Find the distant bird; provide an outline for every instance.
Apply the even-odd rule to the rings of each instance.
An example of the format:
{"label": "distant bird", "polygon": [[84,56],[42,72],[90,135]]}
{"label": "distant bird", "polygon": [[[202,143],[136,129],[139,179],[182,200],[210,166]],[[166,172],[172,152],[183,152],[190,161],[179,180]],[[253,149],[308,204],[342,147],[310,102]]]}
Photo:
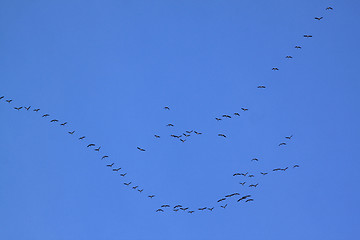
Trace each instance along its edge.
{"label": "distant bird", "polygon": [[219,118],[214,118],[218,121],[221,121],[223,119]]}
{"label": "distant bird", "polygon": [[236,112],[237,113],[233,113],[235,114],[233,115],[240,116],[240,114]]}
{"label": "distant bird", "polygon": [[35,109],[33,111],[37,112],[41,109]]}
{"label": "distant bird", "polygon": [[283,142],[278,145],[279,146],[287,145],[287,144]]}
{"label": "distant bird", "polygon": [[111,167],[115,164],[113,163],[108,165],[107,166],[107,167]]}
{"label": "distant bird", "polygon": [[242,182],[242,184],[240,181],[240,184],[244,186],[244,184],[247,182]]}
{"label": "distant bird", "polygon": [[313,19],[319,20],[323,19],[323,17],[316,17]]}
{"label": "distant bird", "polygon": [[246,202],[254,201],[254,199],[247,199]]}
{"label": "distant bird", "polygon": [[258,161],[258,159],[256,158],[254,158],[250,161]]}
{"label": "distant bird", "polygon": [[122,167],[115,169],[112,170],[115,171],[116,171],[116,172],[122,169],[120,168]]}
{"label": "distant bird", "polygon": [[222,134],[218,134],[218,136],[220,136],[226,138],[226,135]]}
{"label": "distant bird", "polygon": [[139,147],[136,148],[141,151],[145,151],[146,150]]}
{"label": "distant bird", "polygon": [[124,177],[128,174],[126,173],[122,173],[124,174],[120,174],[120,176]]}
{"label": "distant bird", "polygon": [[28,107],[24,107],[27,111],[32,107],[30,106]]}
{"label": "distant bird", "polygon": [[275,71],[276,71],[280,70],[279,69],[275,67],[273,68],[271,69]]}
{"label": "distant bird", "polygon": [[219,206],[225,209],[227,206],[227,204],[223,205],[225,206]]}
{"label": "distant bird", "polygon": [[19,111],[19,110],[23,108],[21,107],[15,107],[13,108]]}
{"label": "distant bird", "polygon": [[262,85],[258,86],[257,88],[261,89],[265,89],[266,87]]}
{"label": "distant bird", "polygon": [[279,169],[282,171],[285,171],[289,168],[287,167],[283,169]]}
{"label": "distant bird", "polygon": [[293,136],[294,135],[292,135],[285,137],[285,138],[290,140]]}
{"label": "distant bird", "polygon": [[157,135],[153,135],[156,137],[154,138],[159,138],[161,137]]}
{"label": "distant bird", "polygon": [[104,159],[110,157],[106,155],[105,155],[101,158]]}
{"label": "distant bird", "polygon": [[202,211],[208,208],[206,207],[202,207],[204,208],[198,208],[198,210]]}
{"label": "distant bird", "polygon": [[155,197],[155,195],[150,195],[147,197],[151,198]]}
{"label": "distant bird", "polygon": [[189,209],[188,207],[184,208],[179,208],[184,211],[185,211]]}
{"label": "distant bird", "polygon": [[178,211],[180,210],[178,209],[173,209],[173,211],[177,212]]}
{"label": "distant bird", "polygon": [[193,211],[188,211],[188,213],[192,214],[193,213],[195,212]]}
{"label": "distant bird", "polygon": [[254,177],[254,175],[250,175],[247,177]]}
{"label": "distant bird", "polygon": [[58,122],[60,120],[54,119],[49,122]]}
{"label": "distant bird", "polygon": [[172,134],[169,136],[176,138],[180,138],[181,136],[182,135],[179,136]]}
{"label": "distant bird", "polygon": [[305,38],[311,38],[313,36],[311,35],[304,35]]}
{"label": "distant bird", "polygon": [[46,117],[51,116],[49,114],[45,114],[41,117]]}
{"label": "distant bird", "polygon": [[88,144],[87,147],[91,147],[96,145],[95,144]]}
{"label": "distant bird", "polygon": [[65,122],[59,125],[64,126],[67,124],[67,123],[68,122]]}
{"label": "distant bird", "polygon": [[170,205],[162,205],[161,207],[163,208],[168,207],[170,207]]}
{"label": "distant bird", "polygon": [[186,137],[187,137],[191,136],[184,133],[182,134]]}
{"label": "distant bird", "polygon": [[263,175],[267,175],[268,173],[259,172]]}
{"label": "distant bird", "polygon": [[6,102],[10,103],[14,100],[9,99],[11,100],[6,100]]}
{"label": "distant bird", "polygon": [[174,206],[174,208],[178,208],[183,206],[181,205],[178,205]]}
{"label": "distant bird", "polygon": [[74,134],[76,132],[74,131],[72,131],[67,133],[71,134]]}
{"label": "distant bird", "polygon": [[259,185],[257,184],[253,184],[249,185],[249,187],[257,187]]}
{"label": "distant bird", "polygon": [[241,108],[241,110],[245,111],[249,111],[248,110],[247,108]]}
{"label": "distant bird", "polygon": [[236,195],[239,195],[239,193],[235,193],[231,194],[224,196],[228,198]]}
{"label": "distant bird", "polygon": [[78,139],[81,140],[82,140],[86,137],[84,136],[83,136]]}
{"label": "distant bird", "polygon": [[138,186],[134,186],[134,187],[131,188],[134,189],[138,188]]}
{"label": "distant bird", "polygon": [[211,211],[215,208],[214,207],[210,208],[206,208]]}
{"label": "distant bird", "polygon": [[293,168],[301,167],[299,165],[294,165]]}
{"label": "distant bird", "polygon": [[231,116],[227,115],[222,115],[222,117],[231,118]]}
{"label": "distant bird", "polygon": [[296,49],[301,49],[303,47],[299,46],[295,46]]}
{"label": "distant bird", "polygon": [[234,173],[233,176],[237,176],[242,175],[241,173]]}
{"label": "distant bird", "polygon": [[156,212],[164,212],[164,210],[162,209],[157,209]]}
{"label": "distant bird", "polygon": [[133,182],[128,182],[130,183],[124,183],[124,185],[128,186]]}
{"label": "distant bird", "polygon": [[195,131],[194,132],[195,134],[200,135],[203,133]]}
{"label": "distant bird", "polygon": [[251,195],[245,195],[244,198],[252,197],[251,196]]}
{"label": "distant bird", "polygon": [[181,142],[185,142],[187,140],[185,139],[180,139]]}
{"label": "distant bird", "polygon": [[191,132],[192,134],[193,130],[189,131],[185,131],[190,134]]}
{"label": "distant bird", "polygon": [[169,110],[171,109],[167,106],[165,106],[164,108],[165,110]]}
{"label": "distant bird", "polygon": [[294,58],[291,56],[286,56],[285,58],[290,59]]}
{"label": "distant bird", "polygon": [[97,147],[99,148],[94,149],[94,151],[98,151],[99,152],[101,148],[101,146]]}
{"label": "distant bird", "polygon": [[220,202],[226,200],[226,198],[221,198],[223,199],[220,199],[216,202]]}
{"label": "distant bird", "polygon": [[282,169],[280,168],[275,168],[277,169],[273,169],[273,171],[278,171]]}
{"label": "distant bird", "polygon": [[0,100],[4,98],[4,96],[2,96],[1,95]]}
{"label": "distant bird", "polygon": [[170,124],[165,125],[167,126],[172,127],[175,125],[169,123]]}
{"label": "distant bird", "polygon": [[327,7],[326,10],[333,10],[333,8],[331,7]]}

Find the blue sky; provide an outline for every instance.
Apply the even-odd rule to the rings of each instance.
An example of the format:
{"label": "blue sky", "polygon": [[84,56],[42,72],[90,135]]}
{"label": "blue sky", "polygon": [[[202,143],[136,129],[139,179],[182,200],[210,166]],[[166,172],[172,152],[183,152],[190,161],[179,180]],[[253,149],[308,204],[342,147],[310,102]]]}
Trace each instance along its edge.
{"label": "blue sky", "polygon": [[[0,98],[1,129],[0,147],[0,239],[54,240],[67,239],[122,239],[139,240],[244,238],[249,239],[355,239],[359,225],[359,139],[360,129],[358,65],[360,35],[358,30],[360,5],[358,1],[303,0],[213,1],[17,1],[0,1]],[[252,195],[253,202],[237,203],[235,198],[226,199],[227,209],[222,209],[216,200],[235,192]],[[215,207],[213,211],[188,213],[170,211],[177,203],[194,210],[200,207]],[[198,130],[202,135],[192,135],[183,143],[168,135],[181,134],[186,130]],[[105,165],[112,163],[128,174],[124,177]],[[140,193],[122,184],[130,181],[145,191]],[[255,178],[231,176],[236,172],[251,172]],[[161,214],[154,211],[165,203],[172,207]],[[90,142],[102,147],[99,153],[86,147]],[[259,184],[257,188],[239,185],[243,181]],[[224,114],[232,115],[232,119],[214,120]],[[273,168],[288,167],[286,172],[272,172]],[[50,122],[51,119],[69,123],[65,126]],[[30,111],[13,109],[21,106],[31,106]],[[314,38],[304,39],[303,34],[311,34]],[[137,150],[138,146],[147,150],[143,153]],[[334,11],[325,11],[328,6],[334,7]],[[227,138],[217,137],[219,133],[226,134]],[[265,85],[267,89],[257,89],[258,85]],[[109,155],[109,159],[101,160],[102,155]],[[286,146],[277,146],[282,142],[288,142]],[[271,172],[265,177],[259,172]],[[152,199],[146,198],[151,194],[157,195]],[[51,117],[40,117],[47,112]],[[293,134],[291,141],[284,138]],[[321,22],[313,19],[323,16]],[[76,130],[73,136],[66,132]],[[243,113],[242,107],[250,109]],[[83,142],[77,139],[86,136]],[[298,163],[300,168],[292,169]]]}

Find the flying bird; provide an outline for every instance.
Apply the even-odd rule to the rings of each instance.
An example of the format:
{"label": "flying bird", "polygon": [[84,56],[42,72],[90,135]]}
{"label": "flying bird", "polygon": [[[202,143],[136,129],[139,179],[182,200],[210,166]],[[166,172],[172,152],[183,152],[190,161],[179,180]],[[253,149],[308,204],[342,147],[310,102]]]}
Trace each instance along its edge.
{"label": "flying bird", "polygon": [[294,165],[293,168],[301,167],[299,165]]}
{"label": "flying bird", "polygon": [[156,212],[164,212],[164,210],[162,209],[157,209]]}
{"label": "flying bird", "polygon": [[258,86],[257,88],[261,89],[265,89],[266,87],[262,85]]}
{"label": "flying bird", "polygon": [[248,110],[247,108],[241,108],[241,110],[245,111],[249,111]]}
{"label": "flying bird", "polygon": [[96,145],[95,144],[88,144],[87,147],[91,147]]}
{"label": "flying bird", "polygon": [[253,184],[249,185],[249,187],[257,187],[259,185],[257,184]]}
{"label": "flying bird", "polygon": [[246,202],[254,201],[254,199],[247,199]]}
{"label": "flying bird", "polygon": [[134,186],[134,187],[131,188],[134,189],[138,188],[138,186]]}
{"label": "flying bird", "polygon": [[184,133],[182,134],[186,137],[187,137],[191,136]]}
{"label": "flying bird", "polygon": [[169,110],[171,109],[167,106],[165,106],[164,108],[165,110]]}
{"label": "flying bird", "polygon": [[133,182],[128,182],[130,183],[124,183],[124,185],[128,186]]}
{"label": "flying bird", "polygon": [[126,173],[122,174],[119,175],[123,177],[124,177],[128,174]]}
{"label": "flying bird", "polygon": [[333,8],[331,7],[327,7],[326,10],[333,10]]}
{"label": "flying bird", "polygon": [[178,211],[180,210],[178,209],[173,209],[173,211],[177,212]]}
{"label": "flying bird", "polygon": [[301,49],[303,47],[299,46],[295,46],[296,49]]}
{"label": "flying bird", "polygon": [[221,198],[223,199],[220,199],[216,202],[220,202],[226,200],[226,198]]}
{"label": "flying bird", "polygon": [[19,111],[19,110],[23,108],[21,107],[15,107],[13,108]]}
{"label": "flying bird", "polygon": [[316,17],[313,19],[319,20],[323,19],[323,17]]}
{"label": "flying bird", "polygon": [[168,207],[170,207],[170,205],[162,205],[161,207],[163,208]]}
{"label": "flying bird", "polygon": [[111,167],[115,164],[113,163],[108,165],[107,166],[107,167]]}
{"label": "flying bird", "polygon": [[49,114],[45,114],[41,117],[46,117],[51,116]]}
{"label": "flying bird", "polygon": [[242,182],[242,184],[240,181],[240,184],[244,186],[244,184],[247,182]]}
{"label": "flying bird", "polygon": [[35,109],[33,111],[37,112],[41,109]]}
{"label": "flying bird", "polygon": [[218,121],[221,121],[223,119],[219,118],[214,118]]}
{"label": "flying bird", "polygon": [[259,172],[263,175],[267,175],[268,173]]}
{"label": "flying bird", "polygon": [[189,131],[185,131],[190,134],[191,132],[192,134],[193,130]]}
{"label": "flying bird", "polygon": [[287,145],[287,144],[283,142],[278,145],[279,146]]}
{"label": "flying bird", "polygon": [[[122,167],[115,169],[112,170],[115,171],[116,171],[116,172],[120,170],[121,168]],[[125,183],[125,185],[126,185],[126,184]]]}
{"label": "flying bird", "polygon": [[152,199],[152,198],[156,196],[154,195],[149,195],[148,197]]}
{"label": "flying bird", "polygon": [[280,168],[275,168],[277,169],[273,169],[273,171],[278,171],[282,169]]}
{"label": "flying bird", "polygon": [[211,211],[215,208],[214,207],[210,208],[206,208]]}
{"label": "flying bird", "polygon": [[222,137],[226,138],[226,135],[222,134],[218,134],[218,136],[222,136]]}
{"label": "flying bird", "polygon": [[258,159],[256,158],[254,158],[250,161],[258,161]]}
{"label": "flying bird", "polygon": [[165,125],[167,126],[172,127],[175,125],[169,123],[170,124]]}
{"label": "flying bird", "polygon": [[206,207],[202,207],[204,208],[198,208],[198,210],[202,211],[208,208]]}
{"label": "flying bird", "polygon": [[72,131],[67,133],[71,134],[74,134],[76,132],[74,131]]}
{"label": "flying bird", "polygon": [[65,122],[59,125],[64,126],[67,124],[67,123],[68,122]]}
{"label": "flying bird", "polygon": [[154,134],[155,138],[160,138],[160,136],[159,135],[155,135]]}
{"label": "flying bird", "polygon": [[222,115],[222,117],[231,118],[231,116],[227,115]]}
{"label": "flying bird", "polygon": [[86,137],[84,136],[83,136],[78,139],[81,140],[82,140]]}
{"label": "flying bird", "polygon": [[106,155],[101,158],[104,159],[110,157]]}
{"label": "flying bird", "polygon": [[195,131],[194,132],[195,134],[200,135],[203,133]]}
{"label": "flying bird", "polygon": [[136,148],[141,151],[145,151],[146,150],[139,147]]}
{"label": "flying bird", "polygon": [[275,67],[273,68],[271,69],[275,71],[276,71],[280,70],[279,69]]}
{"label": "flying bird", "polygon": [[187,140],[185,139],[180,139],[181,142],[185,142]]}
{"label": "flying bird", "polygon": [[237,176],[242,175],[241,173],[234,173],[233,176]]}
{"label": "flying bird", "polygon": [[192,214],[194,211],[188,211],[188,213]]}
{"label": "flying bird", "polygon": [[285,171],[289,168],[287,167],[283,169],[279,169],[282,171]]}
{"label": "flying bird", "polygon": [[99,152],[101,148],[101,146],[97,147],[99,148],[94,149],[94,150]]}
{"label": "flying bird", "polygon": [[285,138],[290,140],[293,136],[294,135],[292,135],[285,137]]}
{"label": "flying bird", "polygon": [[10,103],[14,100],[6,100],[6,102]]}
{"label": "flying bird", "polygon": [[250,175],[247,177],[254,177],[254,175]]}
{"label": "flying bird", "polygon": [[0,100],[4,98],[4,96],[2,96],[1,95]]}
{"label": "flying bird", "polygon": [[287,59],[292,59],[294,57],[290,56],[286,56]]}
{"label": "flying bird", "polygon": [[240,114],[236,112],[237,113],[233,113],[235,114],[233,115],[240,116]]}
{"label": "flying bird", "polygon": [[32,107],[30,106],[28,107],[24,107],[27,111]]}
{"label": "flying bird", "polygon": [[178,208],[183,206],[181,205],[178,205],[174,206],[174,208]]}
{"label": "flying bird", "polygon": [[223,205],[225,206],[220,206],[225,209],[227,206],[227,204]]}
{"label": "flying bird", "polygon": [[58,120],[56,119],[54,119],[49,122],[58,122]]}
{"label": "flying bird", "polygon": [[311,38],[313,36],[311,35],[304,35],[305,38]]}

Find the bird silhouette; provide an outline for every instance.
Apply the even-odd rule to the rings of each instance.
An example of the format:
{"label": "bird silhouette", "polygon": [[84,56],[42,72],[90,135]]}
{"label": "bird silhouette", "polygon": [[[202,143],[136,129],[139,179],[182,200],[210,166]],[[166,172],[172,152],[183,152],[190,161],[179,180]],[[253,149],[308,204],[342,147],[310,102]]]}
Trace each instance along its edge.
{"label": "bird silhouette", "polygon": [[228,204],[224,204],[226,205],[220,206],[221,207],[225,209],[226,208]]}
{"label": "bird silhouette", "polygon": [[159,135],[155,135],[154,134],[155,138],[160,138],[160,136]]}
{"label": "bird silhouette", "polygon": [[9,103],[10,103],[14,100],[8,99],[10,100],[4,100]]}
{"label": "bird silhouette", "polygon": [[192,214],[193,213],[195,212],[193,211],[188,211],[188,213]]}
{"label": "bird silhouette", "polygon": [[111,167],[115,164],[113,163],[108,165],[107,166],[107,167]]}
{"label": "bird silhouette", "polygon": [[169,110],[171,109],[167,106],[165,106],[164,108],[165,110]]}
{"label": "bird silhouette", "polygon": [[265,89],[266,87],[262,85],[258,86],[257,88],[261,89]]}
{"label": "bird silhouette", "polygon": [[222,134],[218,134],[218,136],[222,136],[222,137],[226,138],[226,135]]}
{"label": "bird silhouette", "polygon": [[4,96],[2,96],[1,95],[0,100],[4,98]]}
{"label": "bird silhouette", "polygon": [[247,108],[241,108],[241,110],[245,111],[249,111],[248,110]]}
{"label": "bird silhouette", "polygon": [[138,188],[138,186],[134,186],[134,187],[131,188],[134,189]]}
{"label": "bird silhouette", "polygon": [[72,131],[67,133],[71,134],[74,134],[76,132],[74,131]]}
{"label": "bird silhouette", "polygon": [[106,155],[105,155],[101,158],[104,159],[110,157]]}
{"label": "bird silhouette", "polygon": [[257,187],[259,185],[257,184],[253,184],[249,185],[249,187]]}
{"label": "bird silhouette", "polygon": [[291,56],[286,56],[285,58],[290,59],[294,58]]}
{"label": "bird silhouette", "polygon": [[141,151],[145,151],[146,150],[139,147],[136,148]]}
{"label": "bird silhouette", "polygon": [[172,127],[175,125],[169,123],[170,124],[165,125],[167,126]]}
{"label": "bird silhouette", "polygon": [[101,148],[101,146],[97,147],[99,148],[94,149],[94,151],[98,151],[99,152]]}
{"label": "bird silhouette", "polygon": [[86,137],[84,136],[83,136],[78,139],[81,140],[82,140]]}
{"label": "bird silhouette", "polygon": [[19,111],[19,110],[23,108],[21,107],[15,107],[13,108]]}
{"label": "bird silhouette", "polygon": [[88,144],[87,147],[91,147],[96,145],[95,144]]}
{"label": "bird silhouette", "polygon": [[220,199],[216,202],[220,202],[226,200],[226,198],[221,198],[223,199]]}
{"label": "bird silhouette", "polygon": [[227,115],[222,115],[222,117],[231,118],[231,116]]}
{"label": "bird silhouette", "polygon": [[170,207],[170,205],[162,205],[161,207],[163,208],[168,207]]}
{"label": "bird silhouette", "polygon": [[208,210],[213,211],[214,207],[210,208],[207,208]]}
{"label": "bird silhouette", "polygon": [[299,46],[295,46],[296,49],[301,49],[303,47]]}
{"label": "bird silhouette", "polygon": [[313,36],[311,35],[304,35],[305,38],[311,38]]}
{"label": "bird silhouette", "polygon": [[301,167],[299,165],[294,165],[293,168]]}
{"label": "bird silhouette", "polygon": [[49,122],[58,122],[58,120],[56,119],[54,119]]}
{"label": "bird silhouette", "polygon": [[323,19],[323,17],[316,17],[313,19],[319,20]]}
{"label": "bird silhouette", "polygon": [[221,121],[223,119],[219,118],[214,118],[218,121]]}
{"label": "bird silhouette", "polygon": [[124,177],[128,174],[126,173],[122,173],[124,174],[120,174],[120,176]]}
{"label": "bird silhouette", "polygon": [[259,172],[263,175],[267,175],[268,173]]}
{"label": "bird silhouette", "polygon": [[248,199],[244,202],[247,202],[254,201],[254,199]]}
{"label": "bird silhouette", "polygon": [[152,199],[152,198],[156,196],[154,195],[149,195],[148,197]]}
{"label": "bird silhouette", "polygon": [[289,135],[291,136],[286,136],[285,138],[290,140],[293,136],[294,135]]}
{"label": "bird silhouette", "polygon": [[233,114],[236,116],[240,116],[240,114],[236,112],[236,113]]}
{"label": "bird silhouette", "polygon": [[128,182],[130,183],[124,183],[124,185],[128,186],[133,182]]}
{"label": "bird silhouette", "polygon": [[278,145],[279,146],[287,145],[287,144],[283,142]]}
{"label": "bird silhouette", "polygon": [[122,169],[120,168],[122,167],[115,169],[112,170],[115,171],[116,171],[116,172]]}
{"label": "bird silhouette", "polygon": [[164,210],[162,209],[157,209],[156,212],[164,212]]}
{"label": "bird silhouette", "polygon": [[49,114],[45,114],[41,117],[46,117],[51,116]]}
{"label": "bird silhouette", "polygon": [[254,177],[254,175],[250,175],[247,177]]}
{"label": "bird silhouette", "polygon": [[37,112],[41,109],[35,109],[33,111]]}
{"label": "bird silhouette", "polygon": [[326,10],[333,10],[333,8],[331,7],[327,7]]}
{"label": "bird silhouette", "polygon": [[271,69],[274,71],[278,71],[279,69],[275,67]]}
{"label": "bird silhouette", "polygon": [[65,122],[59,125],[64,126],[67,124],[67,123],[68,122]]}
{"label": "bird silhouette", "polygon": [[202,207],[204,208],[198,208],[198,210],[202,211],[208,208],[206,207]]}
{"label": "bird silhouette", "polygon": [[174,206],[174,208],[178,208],[183,206],[181,205],[178,205]]}
{"label": "bird silhouette", "polygon": [[181,142],[185,142],[187,140],[185,139],[180,139]]}
{"label": "bird silhouette", "polygon": [[28,107],[24,107],[27,111],[32,107],[30,106]]}
{"label": "bird silhouette", "polygon": [[244,184],[247,182],[240,182],[240,184],[244,186]]}
{"label": "bird silhouette", "polygon": [[250,161],[258,161],[258,159],[256,158],[254,158]]}
{"label": "bird silhouette", "polygon": [[194,132],[195,134],[200,135],[203,133],[195,131]]}

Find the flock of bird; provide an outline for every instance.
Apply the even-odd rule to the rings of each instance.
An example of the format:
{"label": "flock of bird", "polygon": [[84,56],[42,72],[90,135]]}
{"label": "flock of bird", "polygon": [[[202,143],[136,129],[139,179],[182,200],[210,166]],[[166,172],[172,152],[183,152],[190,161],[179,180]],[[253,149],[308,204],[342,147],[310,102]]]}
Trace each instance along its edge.
{"label": "flock of bird", "polygon": [[[237,198],[236,202],[253,202],[254,198],[249,194],[245,194],[241,196],[241,194],[237,192],[228,194],[215,201],[213,206],[203,206],[196,209],[190,209],[189,207],[178,204],[173,206],[166,204],[161,205],[155,212],[163,212],[168,209],[174,212],[182,211],[191,214],[197,211],[212,211],[216,208],[225,209],[231,203],[226,201],[230,199]],[[258,188],[259,183],[251,182],[247,185],[247,179],[254,179],[259,173],[261,176],[265,176],[272,172],[272,173],[279,172],[284,172],[290,169],[294,169],[299,167],[299,165],[292,165],[294,166],[281,168],[275,168],[270,171],[265,172],[253,173],[246,172],[244,173],[237,172],[233,174],[233,177],[241,177],[244,179],[239,184],[243,186],[248,186],[248,188]],[[202,135],[202,132],[191,130],[187,130],[180,134],[171,134],[170,137],[178,139],[182,142],[185,142],[187,138],[191,136],[191,134]],[[54,118],[47,113],[39,115],[43,118],[50,118],[50,123],[57,124],[61,127],[66,127],[69,123],[66,121],[60,122],[58,119]],[[121,167],[117,166],[113,163],[106,163],[106,167],[111,168],[112,172],[119,173],[121,177],[126,177],[127,172],[123,171]],[[131,181],[124,181],[123,184],[131,189],[141,193],[145,190]],[[34,108],[31,106],[15,106],[14,109],[18,111],[22,110],[25,111],[32,111],[36,113],[41,112],[40,108]],[[220,117],[215,117],[215,121],[220,121],[226,118],[229,119],[233,117],[240,117],[240,113],[236,112],[230,115],[224,114]],[[94,143],[86,143],[86,148],[91,149],[95,152],[101,152],[101,146]],[[285,137],[286,141],[278,143],[278,147],[286,146],[288,141],[292,140],[293,135]],[[107,154],[102,154],[100,158],[102,160],[109,160],[112,158]],[[5,96],[0,96],[1,101],[5,100],[9,104],[13,103],[13,99],[5,99]],[[86,136],[78,135],[77,137],[79,141],[86,141]],[[75,135],[76,130],[66,130],[69,135]],[[227,138],[227,136],[223,133],[218,133],[218,137]],[[157,197],[153,194],[145,194],[150,199]],[[137,149],[142,152],[147,151],[143,148],[138,146]],[[267,87],[266,86],[260,85],[256,87],[260,89],[264,89]],[[168,123],[166,127],[174,127],[174,123]],[[246,112],[250,110],[244,107],[240,109],[244,112]],[[279,68],[273,66],[272,71],[279,71]],[[315,17],[315,20],[319,21],[323,19],[323,17]],[[284,58],[290,59],[294,58],[290,54]],[[170,111],[170,107],[165,106],[163,110]],[[312,38],[312,35],[302,35],[306,38]],[[254,158],[251,161],[259,162],[259,158]],[[327,7],[326,10],[333,10],[333,7]],[[297,45],[295,49],[302,49],[302,47]],[[160,135],[155,134],[154,137],[158,139]]]}

